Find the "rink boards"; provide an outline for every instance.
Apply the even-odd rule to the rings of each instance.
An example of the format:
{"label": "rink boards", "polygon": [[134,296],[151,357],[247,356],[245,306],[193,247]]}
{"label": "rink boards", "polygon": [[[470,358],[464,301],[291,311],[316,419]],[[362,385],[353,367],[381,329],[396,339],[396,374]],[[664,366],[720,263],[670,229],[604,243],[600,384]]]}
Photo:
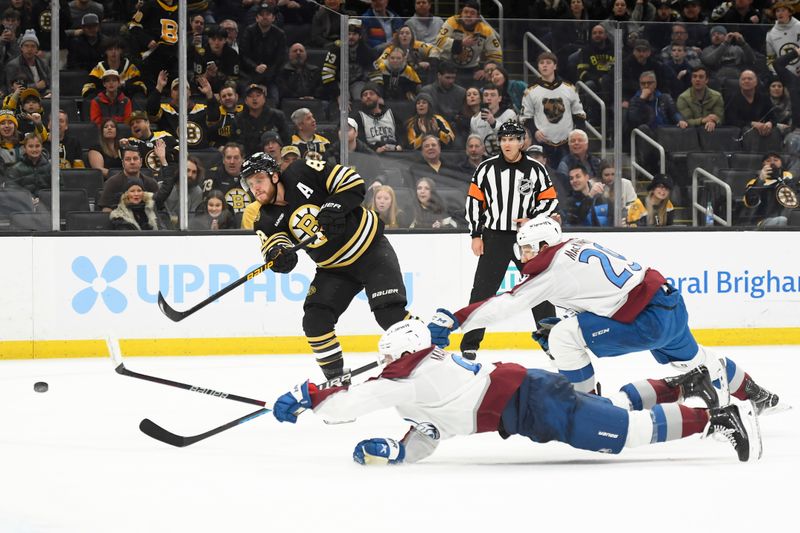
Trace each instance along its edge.
{"label": "rink boards", "polygon": [[[0,358],[106,356],[103,340],[108,334],[121,339],[124,352],[131,355],[194,355],[292,353],[309,351],[301,329],[302,303],[314,274],[314,263],[302,252],[298,266],[289,276],[266,272],[177,324],[160,313],[155,300],[160,289],[175,309],[186,310],[260,264],[258,237],[245,235],[176,236],[123,236],[107,237],[4,237],[0,313]],[[794,257],[800,245],[800,232],[705,232],[583,234],[625,256],[661,271],[684,294],[691,316],[691,325],[701,342],[714,345],[800,344],[800,267]],[[467,303],[476,261],[466,234],[401,234],[389,236],[401,262],[411,312],[426,319],[440,306],[455,310]],[[346,351],[373,351],[379,332],[362,292],[341,319],[336,329]],[[518,349],[530,347],[531,318],[527,315],[506,318],[487,335],[484,348]],[[502,289],[510,288],[519,278],[519,272],[509,267]]]}

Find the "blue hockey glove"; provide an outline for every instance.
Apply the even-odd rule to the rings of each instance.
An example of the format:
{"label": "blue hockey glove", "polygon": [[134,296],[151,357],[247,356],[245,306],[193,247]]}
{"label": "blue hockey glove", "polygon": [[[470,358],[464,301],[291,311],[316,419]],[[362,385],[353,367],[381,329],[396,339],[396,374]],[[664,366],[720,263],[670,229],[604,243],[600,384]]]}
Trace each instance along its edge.
{"label": "blue hockey glove", "polygon": [[319,225],[326,235],[340,235],[346,232],[346,213],[344,212],[341,204],[334,202],[327,202],[322,205],[316,218]]}
{"label": "blue hockey glove", "polygon": [[296,423],[298,412],[312,407],[309,388],[315,386],[308,381],[298,385],[291,391],[284,394],[277,399],[273,407],[273,413],[276,419],[282,422]]}
{"label": "blue hockey glove", "polygon": [[450,332],[459,327],[460,323],[452,313],[445,309],[439,308],[433,316],[427,326],[431,334],[431,342],[441,348],[445,348],[449,343],[449,336]]}
{"label": "blue hockey glove", "polygon": [[276,273],[288,273],[295,268],[298,262],[298,257],[296,252],[291,250],[291,246],[284,243],[279,243],[270,247],[265,255],[265,263],[273,262],[269,268]]}
{"label": "blue hockey glove", "polygon": [[548,317],[538,321],[539,328],[532,333],[532,338],[539,344],[543,351],[550,356],[549,347],[549,338],[550,332],[555,325],[561,321],[561,318],[555,317]]}
{"label": "blue hockey glove", "polygon": [[373,439],[363,440],[357,444],[353,453],[353,457],[354,461],[362,465],[375,465],[398,464],[403,462],[405,455],[405,447],[403,443],[387,438],[371,438]]}

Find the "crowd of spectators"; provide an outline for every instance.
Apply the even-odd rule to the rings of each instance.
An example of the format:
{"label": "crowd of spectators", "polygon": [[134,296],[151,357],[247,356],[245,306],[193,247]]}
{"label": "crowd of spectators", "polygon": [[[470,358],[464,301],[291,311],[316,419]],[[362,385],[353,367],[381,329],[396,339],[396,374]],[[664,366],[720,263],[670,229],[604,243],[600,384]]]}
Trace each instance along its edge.
{"label": "crowd of spectators", "polygon": [[[526,126],[528,152],[546,164],[559,196],[562,218],[567,225],[613,226],[613,166],[592,152],[587,122],[598,123],[599,106],[582,93],[586,89],[611,102],[615,67],[623,70],[623,114],[607,118],[627,134],[635,127],[656,138],[658,128],[698,128],[710,133],[721,126],[735,126],[750,145],[789,155],[800,144],[797,78],[800,74],[800,0],[543,0],[509,3],[505,11],[506,22],[504,40],[510,51],[521,46],[523,32],[531,31],[550,48],[533,59],[537,72],[529,85],[509,68],[489,2],[462,1],[456,13],[434,13],[433,0],[323,0],[221,0],[188,2],[188,28],[178,28],[178,0],[60,0],[61,71],[84,73],[76,95],[61,89],[62,109],[58,111],[61,167],[100,170],[105,184],[95,207],[112,212],[124,203],[148,206],[148,195],[165,217],[134,219],[142,229],[170,227],[179,214],[177,191],[167,184],[176,168],[178,137],[184,134],[189,148],[189,211],[199,219],[192,228],[232,229],[251,198],[237,178],[245,157],[263,150],[285,164],[294,158],[315,158],[338,162],[342,143],[371,188],[368,199],[389,227],[435,228],[464,226],[464,201],[472,172],[484,158],[498,154],[497,129],[507,120],[518,119]],[[41,189],[48,188],[50,97],[52,85],[50,35],[51,2],[42,0],[0,0],[0,91],[4,99],[0,119],[0,184],[29,190],[33,205]],[[639,199],[629,181],[623,181],[624,225],[669,225],[676,219],[669,194],[685,183],[686,176],[661,176]],[[342,102],[340,40],[347,39],[350,102]],[[179,39],[187,39],[189,78],[177,79]],[[623,57],[614,57],[616,25],[621,27]],[[341,107],[349,110],[347,133],[337,130]],[[73,132],[88,122],[97,128],[88,139]],[[341,35],[340,14],[350,15],[346,35]],[[187,131],[178,132],[178,117],[186,115]],[[179,91],[186,91],[187,108],[179,108]],[[75,103],[75,114],[63,107],[65,100]]]}

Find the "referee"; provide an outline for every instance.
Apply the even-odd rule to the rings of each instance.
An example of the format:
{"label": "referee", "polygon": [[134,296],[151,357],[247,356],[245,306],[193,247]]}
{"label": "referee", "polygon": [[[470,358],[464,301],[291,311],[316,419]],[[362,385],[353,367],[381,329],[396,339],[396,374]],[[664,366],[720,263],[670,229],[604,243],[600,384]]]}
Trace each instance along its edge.
{"label": "referee", "polygon": [[[479,302],[496,294],[511,260],[522,271],[522,264],[514,253],[517,227],[535,216],[552,216],[560,222],[557,212],[558,202],[555,190],[544,166],[523,152],[525,130],[518,122],[511,120],[501,125],[497,133],[501,153],[486,160],[478,166],[472,178],[466,202],[466,213],[472,237],[471,247],[474,254],[479,257],[469,303]],[[468,359],[474,359],[484,335],[484,328],[465,333],[461,345],[462,355]],[[543,318],[556,314],[553,305],[545,301],[533,309],[534,317]]]}

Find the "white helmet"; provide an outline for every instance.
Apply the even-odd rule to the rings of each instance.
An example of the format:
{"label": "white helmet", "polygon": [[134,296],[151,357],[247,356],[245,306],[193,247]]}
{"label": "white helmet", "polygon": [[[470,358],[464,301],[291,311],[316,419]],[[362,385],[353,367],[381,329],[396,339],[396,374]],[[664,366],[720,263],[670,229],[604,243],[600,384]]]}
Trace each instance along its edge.
{"label": "white helmet", "polygon": [[399,322],[393,325],[385,331],[379,342],[379,352],[383,355],[390,355],[393,359],[397,359],[407,352],[416,352],[431,346],[431,336],[426,324],[416,318]]}
{"label": "white helmet", "polygon": [[530,245],[537,254],[540,248],[540,243],[544,242],[549,246],[553,246],[560,243],[562,239],[562,233],[560,224],[548,216],[539,216],[532,219],[527,222],[517,230],[516,239],[517,244],[520,248],[526,245]]}

